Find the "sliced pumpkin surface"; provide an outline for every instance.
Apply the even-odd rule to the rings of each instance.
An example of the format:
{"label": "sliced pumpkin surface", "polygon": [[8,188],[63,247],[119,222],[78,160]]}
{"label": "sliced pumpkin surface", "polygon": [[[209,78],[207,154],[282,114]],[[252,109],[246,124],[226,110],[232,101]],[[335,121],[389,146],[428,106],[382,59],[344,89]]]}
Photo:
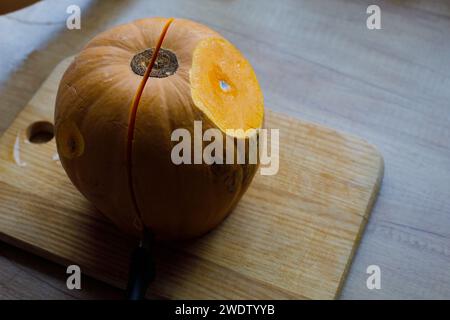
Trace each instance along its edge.
{"label": "sliced pumpkin surface", "polygon": [[[194,52],[190,77],[192,98],[196,106],[202,111],[224,132],[228,129],[257,129],[262,127],[264,113],[263,108],[263,95],[253,69],[250,64],[232,44],[223,38],[207,38],[199,43]],[[234,134],[235,137],[240,138],[242,134]]]}

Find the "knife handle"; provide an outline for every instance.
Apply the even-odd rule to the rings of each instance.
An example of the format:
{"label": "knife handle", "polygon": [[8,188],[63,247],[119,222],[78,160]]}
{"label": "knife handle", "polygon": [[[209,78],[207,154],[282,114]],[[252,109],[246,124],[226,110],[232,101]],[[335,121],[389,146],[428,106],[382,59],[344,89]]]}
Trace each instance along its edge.
{"label": "knife handle", "polygon": [[153,241],[153,236],[150,231],[146,230],[145,229],[143,237],[138,247],[133,252],[131,257],[126,294],[127,300],[144,300],[146,292],[149,285],[155,278],[155,264],[152,251]]}

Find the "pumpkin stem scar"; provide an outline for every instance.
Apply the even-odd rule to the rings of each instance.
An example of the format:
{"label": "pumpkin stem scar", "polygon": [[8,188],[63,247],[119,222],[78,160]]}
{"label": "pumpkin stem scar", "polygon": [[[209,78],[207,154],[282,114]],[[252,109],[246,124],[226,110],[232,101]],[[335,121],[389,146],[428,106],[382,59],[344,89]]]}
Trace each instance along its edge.
{"label": "pumpkin stem scar", "polygon": [[139,103],[144,89],[148,79],[154,66],[160,50],[163,41],[170,25],[174,20],[174,18],[169,18],[165,24],[157,42],[156,46],[153,51],[151,59],[148,65],[135,94],[131,104],[129,119],[128,124],[127,147],[126,161],[128,177],[129,188],[131,195],[133,206],[137,215],[141,221],[142,224],[142,216],[139,210],[135,193],[133,184],[132,171],[132,149],[134,136],[134,132],[137,112]]}
{"label": "pumpkin stem scar", "polygon": [[[178,67],[178,61],[176,55],[172,51],[162,48],[158,52],[156,61],[150,73],[150,77],[161,78],[168,77],[172,75],[177,71]],[[150,48],[143,51],[139,53],[134,56],[130,63],[131,68],[136,75],[144,76],[148,65],[152,56],[153,56],[154,48]]]}

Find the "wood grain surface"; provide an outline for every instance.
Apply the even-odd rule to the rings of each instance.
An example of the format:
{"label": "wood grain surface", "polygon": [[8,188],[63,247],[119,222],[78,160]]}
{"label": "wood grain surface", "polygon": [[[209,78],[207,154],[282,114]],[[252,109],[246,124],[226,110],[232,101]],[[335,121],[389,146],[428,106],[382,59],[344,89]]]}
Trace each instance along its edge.
{"label": "wood grain surface", "polygon": [[[450,298],[450,105],[450,32],[450,3],[446,0],[391,0],[387,1],[345,0],[216,1],[204,0],[133,1],[129,0],[47,0],[14,14],[0,17],[0,28],[8,32],[2,32],[0,69],[0,131],[4,131],[30,99],[58,62],[75,53],[95,34],[112,26],[142,17],[159,15],[191,18],[214,27],[239,47],[254,65],[263,88],[267,104],[271,109],[357,135],[377,145],[385,160],[385,174],[381,191],[344,286],[342,299],[413,298]],[[120,297],[120,292],[84,277],[85,288],[79,292],[68,292],[65,285],[65,269],[4,244],[0,244],[0,298],[65,298],[71,295],[78,298],[104,297],[106,291]],[[77,3],[82,9],[82,30],[66,30],[66,7]],[[366,29],[366,9],[372,3],[381,7],[382,30]],[[366,268],[374,264],[380,266],[382,274],[381,290],[368,290],[366,286]]]}
{"label": "wood grain surface", "polygon": [[[258,175],[233,213],[215,230],[202,237],[186,243],[157,243],[157,278],[148,295],[162,298],[202,299],[206,298],[243,299],[259,298],[324,299],[334,298],[338,295],[379,188],[383,170],[383,160],[374,148],[362,140],[316,125],[295,120],[266,110],[266,126],[280,130],[280,171],[272,176]],[[72,59],[68,58],[59,65],[0,139],[0,239],[24,248],[64,265],[72,263],[80,266],[83,272],[122,289],[126,282],[130,252],[138,243],[123,235],[75,190],[61,166],[53,139],[46,143],[30,143],[31,128],[44,121],[52,121],[57,88],[63,73]]]}

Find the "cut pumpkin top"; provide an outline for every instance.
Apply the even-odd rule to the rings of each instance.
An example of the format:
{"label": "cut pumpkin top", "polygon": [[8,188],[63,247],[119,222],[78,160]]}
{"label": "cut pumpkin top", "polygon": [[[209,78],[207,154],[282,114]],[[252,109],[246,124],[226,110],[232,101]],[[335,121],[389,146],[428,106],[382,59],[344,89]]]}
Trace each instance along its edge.
{"label": "cut pumpkin top", "polygon": [[250,64],[232,44],[223,38],[207,38],[198,44],[193,54],[192,67],[190,72],[191,92],[194,104],[212,120],[221,130],[234,129],[241,129],[245,130],[261,128],[263,120],[263,97],[255,74]]}

